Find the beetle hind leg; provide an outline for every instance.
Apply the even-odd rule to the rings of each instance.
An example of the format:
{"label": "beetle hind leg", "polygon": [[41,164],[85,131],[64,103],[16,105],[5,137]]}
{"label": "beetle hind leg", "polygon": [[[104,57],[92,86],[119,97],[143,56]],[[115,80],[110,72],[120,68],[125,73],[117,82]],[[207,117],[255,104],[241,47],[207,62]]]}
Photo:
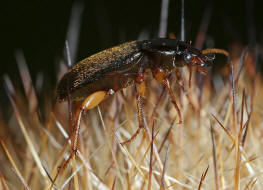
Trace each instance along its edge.
{"label": "beetle hind leg", "polygon": [[75,116],[77,119],[76,127],[74,129],[73,127],[72,137],[70,137],[71,141],[71,152],[68,158],[64,161],[62,163],[58,168],[56,175],[53,180],[51,185],[50,190],[53,187],[58,176],[67,166],[70,161],[78,151],[79,138],[80,132],[80,123],[83,112],[94,108],[95,107],[102,101],[103,101],[107,93],[106,91],[97,91],[86,98],[83,102],[80,107],[80,109],[78,109],[75,115]]}
{"label": "beetle hind leg", "polygon": [[77,118],[77,122],[76,127],[74,130],[74,131],[71,142],[72,150],[73,152],[77,152],[78,144],[79,135],[80,131],[80,122],[82,114],[85,111],[90,110],[97,106],[101,101],[103,101],[107,93],[106,91],[97,91],[90,95],[85,99],[81,105],[80,109],[78,110],[76,114]]}

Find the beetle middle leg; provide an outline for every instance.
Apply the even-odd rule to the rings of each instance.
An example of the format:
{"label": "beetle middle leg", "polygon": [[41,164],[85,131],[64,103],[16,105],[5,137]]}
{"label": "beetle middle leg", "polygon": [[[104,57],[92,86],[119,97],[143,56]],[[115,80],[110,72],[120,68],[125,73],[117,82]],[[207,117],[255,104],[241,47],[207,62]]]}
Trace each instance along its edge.
{"label": "beetle middle leg", "polygon": [[119,143],[122,145],[126,145],[125,144],[130,142],[140,133],[141,129],[145,127],[147,125],[143,107],[144,95],[145,89],[145,83],[144,81],[140,83],[137,88],[137,93],[136,100],[137,110],[139,126],[135,133],[127,140],[123,142]]}
{"label": "beetle middle leg", "polygon": [[121,145],[125,145],[125,144],[130,142],[138,135],[142,128],[144,128],[147,124],[147,123],[144,112],[143,105],[144,98],[146,87],[145,82],[144,80],[146,63],[144,57],[142,57],[139,59],[140,65],[139,70],[137,76],[135,80],[137,84],[137,92],[136,101],[138,118],[139,126],[135,133],[127,140],[121,143]]}

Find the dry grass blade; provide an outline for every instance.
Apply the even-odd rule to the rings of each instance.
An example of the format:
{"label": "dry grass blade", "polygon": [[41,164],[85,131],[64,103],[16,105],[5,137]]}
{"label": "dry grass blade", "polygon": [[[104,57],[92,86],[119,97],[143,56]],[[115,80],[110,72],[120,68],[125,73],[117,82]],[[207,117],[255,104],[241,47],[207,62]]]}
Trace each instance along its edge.
{"label": "dry grass blade", "polygon": [[161,180],[160,189],[163,190],[165,189],[164,178],[167,166],[168,155],[169,149],[170,144],[168,144],[167,150],[165,155],[164,166],[161,177]]}
{"label": "dry grass blade", "polygon": [[121,146],[124,151],[127,155],[127,156],[138,171],[142,177],[143,175],[144,177],[144,174],[142,170],[140,168],[136,161],[135,159],[134,161],[134,159],[125,146]]}
{"label": "dry grass blade", "polygon": [[[242,98],[241,111],[240,126],[240,130],[243,130],[243,124],[244,110],[245,95],[245,89],[244,89],[242,94]],[[242,134],[241,132],[240,134]]]}
{"label": "dry grass blade", "polygon": [[202,173],[201,178],[199,183],[198,190],[201,190],[202,186],[208,171],[209,167],[209,164],[205,171],[206,172]]}
{"label": "dry grass blade", "polygon": [[235,171],[234,176],[235,186],[235,190],[239,190],[240,188],[240,147],[239,149],[240,141],[239,134],[242,133],[241,129],[238,129],[237,124],[237,104],[235,87],[234,74],[234,67],[232,61],[230,61],[231,73],[231,77],[230,75],[231,80],[232,94],[232,102],[233,108],[232,112],[233,116],[233,125],[235,136]]}
{"label": "dry grass blade", "polygon": [[150,121],[153,121],[155,116],[156,116],[157,112],[157,108],[159,107],[161,100],[165,93],[165,87],[162,87],[162,90],[160,95],[157,100],[157,103],[155,105],[150,118]]}
{"label": "dry grass blade", "polygon": [[249,114],[248,119],[245,124],[244,129],[244,131],[241,142],[241,146],[244,147],[246,138],[249,125],[250,117],[251,119],[251,114]]}
{"label": "dry grass blade", "polygon": [[153,162],[153,149],[154,135],[154,124],[153,122],[152,131],[152,138],[151,142],[150,155],[149,170],[149,175],[148,186],[148,190],[151,190],[152,174],[152,170],[153,164],[152,166]]}
{"label": "dry grass blade", "polygon": [[48,180],[48,178],[46,172],[43,167],[41,161],[35,148],[34,147],[33,142],[32,142],[30,137],[25,127],[19,112],[13,99],[11,94],[12,90],[13,89],[12,84],[10,80],[7,76],[5,76],[5,80],[7,87],[7,94],[13,108],[15,115],[20,127],[22,132],[29,147],[32,155],[41,174],[44,177]]}
{"label": "dry grass blade", "polygon": [[21,51],[17,51],[15,54],[16,61],[17,61],[20,74],[24,88],[27,99],[29,103],[29,110],[31,114],[35,113],[38,105],[38,101],[36,95],[32,82],[27,65],[26,64],[25,58],[22,52]]}
{"label": "dry grass blade", "polygon": [[218,176],[217,161],[216,146],[215,138],[214,134],[215,136],[215,132],[211,124],[210,126],[210,130],[212,143],[213,159],[214,171],[215,187],[216,190],[219,190],[219,180]]}
{"label": "dry grass blade", "polygon": [[83,2],[77,1],[78,2],[73,2],[70,18],[69,26],[68,27],[66,45],[66,52],[71,52],[69,53],[71,54],[67,53],[68,57],[68,66],[71,67],[72,65],[72,61],[75,62],[76,54],[77,53],[78,41],[81,26],[82,16],[83,12],[85,7]]}
{"label": "dry grass blade", "polygon": [[72,179],[73,178],[74,178],[79,171],[83,168],[83,165],[81,165],[77,168],[75,168],[75,171],[67,178],[59,189],[61,190],[65,188],[68,183],[69,185]]}
{"label": "dry grass blade", "polygon": [[206,35],[209,23],[210,23],[210,21],[212,13],[212,7],[211,3],[208,3],[206,6],[202,19],[197,36],[196,35],[195,46],[196,48],[201,49],[205,40]]}
{"label": "dry grass blade", "polygon": [[79,171],[81,170],[77,170],[76,161],[76,157],[73,157],[72,162],[73,173],[74,172],[75,172],[74,179],[74,188],[75,190],[79,190],[80,189],[79,184],[79,180],[77,175],[78,171]]}
{"label": "dry grass blade", "polygon": [[115,176],[112,187],[111,189],[114,190],[115,188],[116,178]]}
{"label": "dry grass blade", "polygon": [[167,22],[168,20],[169,0],[162,0],[161,9],[161,14],[160,21],[159,32],[158,36],[161,38],[165,38],[167,34],[166,35],[167,31]]}
{"label": "dry grass blade", "polygon": [[3,175],[0,173],[0,178],[2,185],[2,187],[0,189],[2,188],[4,190],[9,190],[9,188]]}
{"label": "dry grass blade", "polygon": [[19,175],[16,171],[15,169],[11,168],[11,169],[16,176],[17,176],[19,180],[23,185],[23,186],[26,190],[30,190],[29,186],[28,185],[25,181],[23,177],[24,176]]}
{"label": "dry grass blade", "polygon": [[164,145],[167,140],[172,128],[173,128],[173,127],[175,120],[173,120],[164,138],[162,142],[158,151],[160,153]]}
{"label": "dry grass blade", "polygon": [[17,175],[22,177],[22,175],[15,163],[13,159],[5,145],[2,139],[0,139],[0,143],[2,147],[6,154],[6,155],[8,158],[12,166],[16,172]]}
{"label": "dry grass blade", "polygon": [[233,136],[232,138],[232,135],[230,133],[223,125],[217,118],[215,115],[211,114],[221,127],[228,136],[234,143],[235,141]]}
{"label": "dry grass blade", "polygon": [[239,71],[238,72],[235,79],[235,82],[236,84],[239,79],[241,74],[241,72],[244,66],[245,61],[245,57],[249,51],[248,47],[247,49],[246,47],[244,51],[243,49],[243,51],[240,58],[240,62],[241,62]]}
{"label": "dry grass blade", "polygon": [[181,28],[180,35],[180,39],[183,41],[185,41],[185,8],[184,4],[185,6],[184,0],[181,0],[181,16],[180,14],[181,18],[181,25],[180,30]]}
{"label": "dry grass blade", "polygon": [[[153,144],[153,148],[154,154],[155,156],[161,171],[163,170],[163,165],[161,161],[160,154],[159,156],[158,150],[154,142],[152,142]],[[151,142],[151,133],[148,125],[147,122],[143,125],[145,125],[146,131],[147,136],[150,142]],[[166,184],[169,185],[170,185],[169,181],[168,181],[165,179]]]}
{"label": "dry grass blade", "polygon": [[[166,186],[167,188],[168,189],[176,185],[176,184],[180,186],[178,187],[181,187],[187,189],[193,189],[193,187],[192,186],[185,183],[171,176],[169,176],[166,174],[165,173],[164,178],[165,180],[169,180],[172,184],[168,186]],[[158,176],[159,176],[163,175],[159,172],[154,170],[153,173],[154,174]],[[149,172],[149,168],[142,166],[141,167],[142,169],[148,172]]]}
{"label": "dry grass blade", "polygon": [[257,180],[258,179],[252,179],[248,182],[250,183],[247,183],[245,188],[243,189],[245,190],[249,190],[254,188],[252,187],[256,184]]}

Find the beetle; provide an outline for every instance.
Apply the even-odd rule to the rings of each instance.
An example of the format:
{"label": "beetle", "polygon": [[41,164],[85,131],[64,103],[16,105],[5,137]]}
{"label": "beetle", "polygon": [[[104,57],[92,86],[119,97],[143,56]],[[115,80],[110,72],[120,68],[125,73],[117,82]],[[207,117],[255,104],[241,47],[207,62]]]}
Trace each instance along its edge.
{"label": "beetle", "polygon": [[57,88],[57,100],[60,102],[66,100],[68,95],[70,100],[77,101],[83,100],[92,93],[99,91],[104,91],[108,94],[112,94],[119,90],[127,87],[135,83],[139,83],[143,81],[143,76],[146,69],[150,69],[153,73],[155,77],[158,72],[156,69],[161,70],[166,77],[170,73],[177,67],[181,67],[187,65],[210,66],[214,58],[202,54],[200,50],[194,48],[188,43],[181,41],[169,39],[152,39],[154,40],[134,41],[128,42],[97,53],[81,61],[75,65],[61,79]]}
{"label": "beetle", "polygon": [[[146,122],[143,110],[143,99],[145,91],[145,81],[146,70],[151,70],[154,79],[160,83],[164,84],[168,91],[172,102],[177,111],[179,118],[179,123],[182,123],[182,117],[174,95],[171,89],[169,81],[167,78],[170,73],[174,71],[177,67],[190,66],[196,66],[201,72],[203,67],[211,66],[215,57],[208,56],[213,52],[217,53],[221,50],[215,49],[207,50],[203,53],[186,42],[172,39],[160,38],[148,40],[127,42],[117,46],[99,52],[81,61],[72,67],[62,78],[57,86],[56,99],[60,102],[67,100],[76,101],[82,101],[81,109],[78,114],[77,128],[75,134],[79,133],[79,125],[81,114],[83,111],[92,109],[107,97],[122,89],[135,84],[137,85],[137,109],[138,113],[139,127],[133,136],[128,140],[122,143],[122,145],[132,140],[139,132]],[[77,145],[77,134],[74,141],[73,149],[76,149]]]}
{"label": "beetle", "polygon": [[120,90],[132,85],[136,85],[137,89],[137,94],[136,98],[139,126],[135,133],[127,141],[120,143],[123,145],[135,138],[142,128],[147,125],[143,109],[143,102],[145,90],[145,77],[148,69],[152,72],[153,78],[160,83],[164,84],[167,89],[172,102],[178,114],[179,119],[179,123],[183,123],[179,107],[177,105],[175,96],[171,88],[168,78],[169,74],[174,71],[177,67],[190,66],[197,66],[197,69],[202,72],[204,68],[212,65],[214,57],[209,56],[213,53],[223,54],[229,56],[227,51],[219,49],[208,49],[201,51],[195,48],[189,43],[182,41],[171,39],[160,38],[148,40],[127,42],[117,46],[99,52],[81,61],[72,67],[62,78],[58,84],[56,91],[56,101],[61,102],[66,100],[75,101],[82,101],[80,108],[76,113],[77,122],[71,139],[72,152],[59,169],[53,181],[52,186],[53,186],[59,174],[68,163],[77,151],[81,116],[83,112],[94,108],[109,95],[111,95]]}

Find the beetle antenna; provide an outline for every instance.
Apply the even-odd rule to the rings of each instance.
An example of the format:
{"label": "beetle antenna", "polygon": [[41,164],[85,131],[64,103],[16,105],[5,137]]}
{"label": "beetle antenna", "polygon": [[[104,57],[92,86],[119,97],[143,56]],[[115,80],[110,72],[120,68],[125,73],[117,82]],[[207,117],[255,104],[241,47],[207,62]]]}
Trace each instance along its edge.
{"label": "beetle antenna", "polygon": [[211,53],[222,54],[226,56],[227,57],[229,57],[229,53],[225,50],[221,49],[211,48],[212,49],[208,49],[202,50],[202,54],[207,54]]}

